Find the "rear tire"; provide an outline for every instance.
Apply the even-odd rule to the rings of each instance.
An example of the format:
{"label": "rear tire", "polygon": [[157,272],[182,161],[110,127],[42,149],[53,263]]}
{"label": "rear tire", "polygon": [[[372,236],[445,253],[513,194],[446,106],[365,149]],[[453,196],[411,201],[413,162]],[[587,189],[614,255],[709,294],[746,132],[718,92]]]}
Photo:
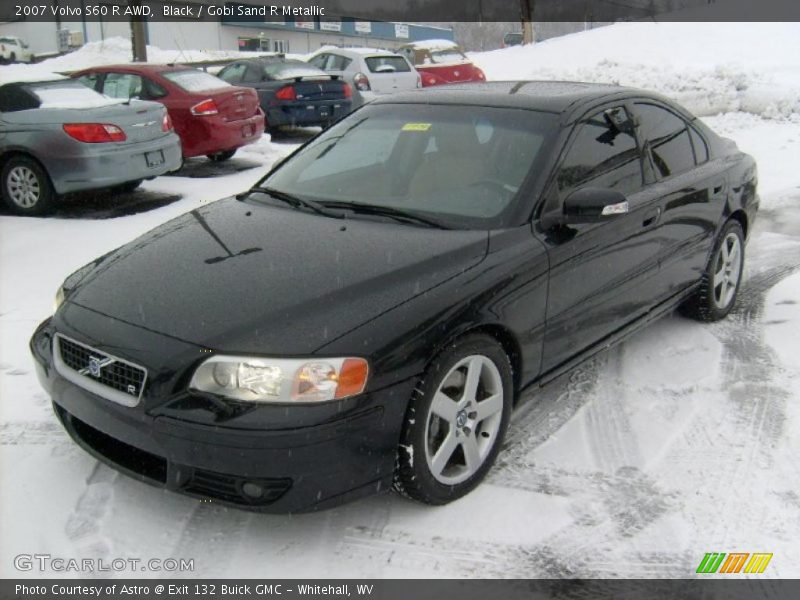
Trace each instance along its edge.
{"label": "rear tire", "polygon": [[735,220],[729,220],[722,229],[718,237],[707,266],[703,274],[699,288],[679,309],[682,314],[699,321],[712,322],[722,319],[729,314],[735,304],[742,277],[745,255],[744,234],[740,223]]}
{"label": "rear tire", "polygon": [[42,215],[52,211],[55,203],[55,194],[48,175],[37,161],[25,156],[13,156],[5,162],[0,173],[0,182],[2,186],[2,196],[9,209],[17,215],[30,216]]}
{"label": "rear tire", "polygon": [[394,483],[395,490],[417,501],[435,505],[448,503],[468,493],[481,482],[491,467],[501,446],[513,405],[513,384],[511,363],[502,346],[492,336],[473,334],[461,338],[432,360],[413,395],[408,407],[398,452]]}
{"label": "rear tire", "polygon": [[141,185],[143,180],[135,180],[116,186],[115,189],[122,193],[132,193]]}
{"label": "rear tire", "polygon": [[207,158],[215,162],[223,162],[228,160],[234,156],[238,149],[232,149],[234,150],[223,151],[207,155]]}

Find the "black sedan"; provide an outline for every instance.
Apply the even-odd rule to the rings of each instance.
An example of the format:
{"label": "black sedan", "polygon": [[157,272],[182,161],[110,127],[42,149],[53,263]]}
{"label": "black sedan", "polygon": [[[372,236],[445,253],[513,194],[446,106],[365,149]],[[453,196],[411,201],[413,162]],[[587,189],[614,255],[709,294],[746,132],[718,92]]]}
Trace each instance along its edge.
{"label": "black sedan", "polygon": [[724,318],[734,305],[742,274],[746,239],[758,210],[755,161],[674,103],[643,91],[595,84],[517,82],[439,88],[376,100],[305,144],[246,193],[202,207],[165,224],[73,273],[58,291],[58,310],[36,330],[30,344],[42,384],[53,398],[56,414],[75,441],[94,456],[143,481],[198,497],[266,511],[301,511],[328,506],[393,487],[422,502],[442,504],[464,495],[482,481],[498,453],[513,408],[519,397],[676,307],[705,322]]}
{"label": "black sedan", "polygon": [[219,77],[231,84],[254,88],[258,93],[262,109],[266,116],[266,129],[272,131],[283,126],[328,126],[348,114],[351,109],[352,87],[337,76],[332,76],[306,62],[278,57],[268,57],[235,61],[219,72]]}

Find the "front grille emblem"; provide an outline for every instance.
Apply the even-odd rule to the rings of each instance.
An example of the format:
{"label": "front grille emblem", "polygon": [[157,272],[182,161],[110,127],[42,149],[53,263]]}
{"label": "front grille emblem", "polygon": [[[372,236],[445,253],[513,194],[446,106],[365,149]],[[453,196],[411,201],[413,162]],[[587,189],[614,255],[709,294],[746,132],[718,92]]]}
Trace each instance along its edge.
{"label": "front grille emblem", "polygon": [[90,375],[98,380],[102,375],[102,369],[116,362],[116,360],[112,358],[101,358],[94,356],[90,356],[87,364],[85,368],[79,370],[78,372],[83,375]]}
{"label": "front grille emblem", "polygon": [[91,357],[89,363],[89,372],[94,378],[99,378],[101,374],[101,369],[100,360],[96,357]]}

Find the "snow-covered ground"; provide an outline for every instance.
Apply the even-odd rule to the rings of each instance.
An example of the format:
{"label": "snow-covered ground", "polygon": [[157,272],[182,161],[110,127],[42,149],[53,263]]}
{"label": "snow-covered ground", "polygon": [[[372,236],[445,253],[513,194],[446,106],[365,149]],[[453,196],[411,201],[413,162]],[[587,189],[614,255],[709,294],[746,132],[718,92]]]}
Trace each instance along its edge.
{"label": "snow-covered ground", "polygon": [[[705,552],[774,552],[765,576],[800,577],[800,220],[800,122],[796,112],[745,111],[735,102],[705,122],[758,159],[763,206],[748,247],[747,277],[736,309],[726,321],[709,326],[671,315],[544,388],[531,393],[516,414],[503,451],[487,482],[456,504],[434,508],[418,505],[390,493],[317,514],[290,516],[258,515],[202,503],[138,483],[95,461],[72,443],[53,417],[48,399],[35,380],[26,342],[36,325],[51,312],[53,293],[65,276],[80,265],[174,216],[250,186],[278,158],[302,142],[302,135],[251,145],[225,166],[194,159],[176,176],[158,178],[108,208],[102,198],[78,199],[50,219],[27,219],[0,215],[0,531],[0,577],[25,576],[12,568],[14,555],[41,552],[63,557],[192,558],[203,577],[691,577]],[[694,58],[673,41],[687,25],[624,24],[520,50],[515,48],[473,56],[490,77],[541,77],[610,79],[648,63],[642,40],[649,40],[650,58],[663,65],[645,85],[673,94],[660,74],[686,72],[696,98],[716,101],[718,79],[690,75],[721,68],[711,47]],[[721,48],[733,51],[742,73],[768,72],[776,87],[791,93],[800,77],[798,37],[779,36],[774,26],[749,24],[744,46],[741,25],[691,25]],[[545,74],[529,57],[550,54]],[[653,29],[675,27],[674,36],[657,37]]]}

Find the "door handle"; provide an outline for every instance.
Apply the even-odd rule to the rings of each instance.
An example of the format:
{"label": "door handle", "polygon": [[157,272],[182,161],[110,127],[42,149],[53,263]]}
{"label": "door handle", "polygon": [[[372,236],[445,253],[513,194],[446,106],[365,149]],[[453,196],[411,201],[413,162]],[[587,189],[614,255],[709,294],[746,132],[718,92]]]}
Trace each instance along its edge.
{"label": "door handle", "polygon": [[643,227],[649,227],[655,224],[658,220],[661,214],[661,208],[659,207],[653,211],[646,216],[643,221],[642,224]]}
{"label": "door handle", "polygon": [[723,180],[721,181],[715,182],[715,183],[712,189],[713,189],[713,194],[714,196],[718,195],[724,191],[725,187],[725,181]]}

